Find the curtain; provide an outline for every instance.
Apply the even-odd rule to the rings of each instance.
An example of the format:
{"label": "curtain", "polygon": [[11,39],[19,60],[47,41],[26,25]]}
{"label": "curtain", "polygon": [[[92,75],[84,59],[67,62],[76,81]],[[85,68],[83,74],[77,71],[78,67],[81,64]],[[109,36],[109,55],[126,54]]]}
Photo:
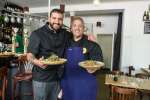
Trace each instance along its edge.
{"label": "curtain", "polygon": [[119,68],[120,62],[120,54],[121,44],[121,40],[122,26],[122,17],[123,13],[122,12],[118,14],[118,22],[117,35],[116,33],[115,37],[114,41],[115,39],[114,43],[114,47],[113,50],[114,48],[113,62],[113,70],[119,70],[120,66]]}

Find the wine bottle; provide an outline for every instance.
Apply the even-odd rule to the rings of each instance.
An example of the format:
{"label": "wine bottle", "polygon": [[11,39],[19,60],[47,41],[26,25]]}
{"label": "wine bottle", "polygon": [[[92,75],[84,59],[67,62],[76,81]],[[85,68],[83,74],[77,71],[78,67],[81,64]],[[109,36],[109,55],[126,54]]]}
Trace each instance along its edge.
{"label": "wine bottle", "polygon": [[148,10],[150,13],[150,5],[149,3]]}
{"label": "wine bottle", "polygon": [[14,33],[12,37],[12,52],[15,53],[16,45],[16,33]]}
{"label": "wine bottle", "polygon": [[27,53],[27,49],[28,41],[28,33],[24,33],[23,37],[24,35],[24,53]]}
{"label": "wine bottle", "polygon": [[150,11],[148,11],[147,14],[148,18],[147,16],[147,20],[149,20],[150,22]]}
{"label": "wine bottle", "polygon": [[147,19],[147,12],[145,11],[144,10],[143,21],[146,21]]}
{"label": "wine bottle", "polygon": [[150,17],[149,13],[150,15],[149,11],[146,11],[146,20],[149,20]]}

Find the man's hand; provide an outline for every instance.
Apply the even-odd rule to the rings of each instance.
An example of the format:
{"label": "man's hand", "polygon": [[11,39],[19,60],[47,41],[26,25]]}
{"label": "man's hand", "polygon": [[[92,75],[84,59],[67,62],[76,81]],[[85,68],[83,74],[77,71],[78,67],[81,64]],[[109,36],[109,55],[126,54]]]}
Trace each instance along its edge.
{"label": "man's hand", "polygon": [[27,53],[27,57],[28,61],[29,61],[33,64],[41,68],[45,69],[45,68],[48,66],[44,64],[40,61],[44,59],[42,56],[40,59],[36,59],[32,53]]}
{"label": "man's hand", "polygon": [[58,95],[58,99],[62,99],[63,93],[62,89],[61,89]]}
{"label": "man's hand", "polygon": [[47,65],[46,65],[41,62],[44,58],[42,57],[39,59],[35,59],[33,60],[33,64],[34,64],[43,69],[47,68]]}
{"label": "man's hand", "polygon": [[91,33],[86,35],[88,36],[88,40],[95,42],[96,41],[96,37]]}
{"label": "man's hand", "polygon": [[95,69],[90,68],[88,69],[87,67],[87,70],[86,68],[87,72],[92,74],[93,73],[98,69],[93,68]]}

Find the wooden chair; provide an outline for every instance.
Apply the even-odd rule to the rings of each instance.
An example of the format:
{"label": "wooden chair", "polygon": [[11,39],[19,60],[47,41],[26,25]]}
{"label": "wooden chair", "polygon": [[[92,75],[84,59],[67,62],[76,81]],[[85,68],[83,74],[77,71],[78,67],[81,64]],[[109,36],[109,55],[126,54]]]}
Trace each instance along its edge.
{"label": "wooden chair", "polygon": [[121,87],[116,86],[112,86],[112,91],[111,89],[112,95],[110,99],[111,100],[135,100],[136,94],[136,89],[132,89]]}
{"label": "wooden chair", "polygon": [[[124,75],[124,72],[122,72],[118,70],[115,70],[111,71],[111,74],[114,75]],[[112,85],[109,85],[109,89],[110,91],[109,96],[112,96],[112,91],[111,93],[112,87]]]}
{"label": "wooden chair", "polygon": [[[26,56],[22,56],[18,58],[19,68],[18,67],[19,71],[14,77],[13,80],[13,91],[12,100],[17,100],[15,99],[20,100],[22,99],[20,97],[19,99],[19,94],[16,93],[16,87],[17,83],[24,81],[27,81],[31,82],[32,78],[32,73],[31,72],[29,73],[24,72],[20,71],[23,69],[21,69],[21,65],[24,65],[27,61],[27,57]],[[23,93],[24,96],[32,96],[33,93]]]}
{"label": "wooden chair", "polygon": [[[148,90],[138,90],[140,96],[140,100],[142,100],[144,95],[145,95],[149,96],[149,100],[150,100],[150,91]],[[135,73],[135,77],[145,79],[149,79],[149,75],[142,73],[137,73],[136,75]]]}
{"label": "wooden chair", "polygon": [[137,73],[136,72],[135,77],[145,79],[149,79],[149,75],[142,73]]}
{"label": "wooden chair", "polygon": [[6,67],[2,67],[1,69],[0,67],[0,79],[2,83],[1,86],[0,91],[0,95],[1,99],[0,100],[6,100],[5,97],[7,95],[5,95],[7,87],[7,77],[6,79],[8,70]]}

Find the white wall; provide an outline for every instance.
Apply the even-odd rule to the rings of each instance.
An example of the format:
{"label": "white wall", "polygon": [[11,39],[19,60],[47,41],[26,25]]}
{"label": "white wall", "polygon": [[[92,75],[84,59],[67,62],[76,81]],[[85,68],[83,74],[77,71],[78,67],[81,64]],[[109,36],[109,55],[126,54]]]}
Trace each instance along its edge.
{"label": "white wall", "polygon": [[[79,11],[98,10],[103,10],[120,9],[124,9],[123,24],[122,44],[121,61],[121,65],[122,69],[125,69],[127,66],[132,65],[138,70],[140,67],[147,66],[149,63],[150,65],[150,52],[149,54],[150,48],[150,44],[149,46],[150,40],[150,35],[146,34],[144,34],[144,24],[142,20],[142,18],[144,11],[148,9],[148,4],[149,6],[150,2],[149,0],[145,1],[144,0],[142,1],[131,1],[109,2],[103,3],[103,1],[100,5],[96,6],[91,4],[81,5],[70,5],[66,6],[66,11]],[[33,8],[29,10],[33,13],[44,12],[44,11],[47,12],[48,7],[45,7],[41,8]]]}
{"label": "white wall", "polygon": [[[83,18],[86,25],[90,27],[92,27],[93,24],[93,29],[91,29],[87,32],[91,33],[91,32],[95,34],[95,35],[98,34],[112,34],[117,32],[118,19],[118,15],[111,15],[106,14],[104,15],[90,16],[82,16],[82,18]],[[64,24],[68,26],[70,26],[70,17],[66,17],[64,20]],[[102,23],[101,27],[97,27],[96,25],[96,21],[97,23],[98,21]]]}

